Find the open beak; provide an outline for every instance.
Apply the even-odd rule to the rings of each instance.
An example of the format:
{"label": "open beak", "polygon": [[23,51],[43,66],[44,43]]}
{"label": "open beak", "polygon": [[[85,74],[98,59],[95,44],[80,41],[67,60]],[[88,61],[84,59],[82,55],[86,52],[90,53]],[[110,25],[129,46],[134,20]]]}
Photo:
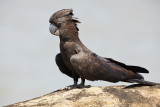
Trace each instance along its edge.
{"label": "open beak", "polygon": [[52,34],[58,36],[60,35],[59,29],[54,25],[52,24],[51,23],[49,29]]}

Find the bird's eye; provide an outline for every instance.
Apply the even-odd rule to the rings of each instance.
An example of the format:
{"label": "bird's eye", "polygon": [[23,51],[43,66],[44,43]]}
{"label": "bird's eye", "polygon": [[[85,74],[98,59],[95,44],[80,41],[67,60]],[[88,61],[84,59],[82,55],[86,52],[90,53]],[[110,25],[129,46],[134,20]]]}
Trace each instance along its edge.
{"label": "bird's eye", "polygon": [[68,15],[70,16],[74,15],[71,11]]}

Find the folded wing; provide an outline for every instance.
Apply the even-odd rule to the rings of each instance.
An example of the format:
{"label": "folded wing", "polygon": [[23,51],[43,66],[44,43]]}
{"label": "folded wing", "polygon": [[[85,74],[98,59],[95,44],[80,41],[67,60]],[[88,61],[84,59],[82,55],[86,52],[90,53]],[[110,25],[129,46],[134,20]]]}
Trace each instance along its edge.
{"label": "folded wing", "polygon": [[106,59],[113,63],[114,63],[128,70],[130,70],[136,73],[148,73],[150,72],[146,69],[142,67],[136,66],[127,65],[125,64],[112,59],[113,58],[104,58]]}

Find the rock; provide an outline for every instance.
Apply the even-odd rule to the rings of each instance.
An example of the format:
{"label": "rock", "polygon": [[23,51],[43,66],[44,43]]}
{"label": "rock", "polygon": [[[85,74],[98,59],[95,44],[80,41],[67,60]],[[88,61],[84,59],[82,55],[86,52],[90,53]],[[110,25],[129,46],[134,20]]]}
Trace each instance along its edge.
{"label": "rock", "polygon": [[78,89],[66,90],[60,91],[56,91],[43,96],[26,101],[14,104],[5,107],[33,107],[31,106],[38,107],[42,106],[49,107],[95,107],[160,107],[160,86],[156,85],[158,86],[147,86],[135,87],[131,87],[125,88],[125,86],[121,86],[103,87],[95,87]]}

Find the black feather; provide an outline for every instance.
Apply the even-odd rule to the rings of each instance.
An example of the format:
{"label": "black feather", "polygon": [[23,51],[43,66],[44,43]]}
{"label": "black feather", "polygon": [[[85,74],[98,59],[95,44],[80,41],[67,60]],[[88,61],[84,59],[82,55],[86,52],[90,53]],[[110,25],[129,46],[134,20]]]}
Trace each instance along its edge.
{"label": "black feather", "polygon": [[105,58],[111,62],[116,64],[128,70],[130,70],[136,73],[148,73],[150,72],[146,69],[142,67],[136,66],[127,65],[125,64],[112,59],[113,58]]}

